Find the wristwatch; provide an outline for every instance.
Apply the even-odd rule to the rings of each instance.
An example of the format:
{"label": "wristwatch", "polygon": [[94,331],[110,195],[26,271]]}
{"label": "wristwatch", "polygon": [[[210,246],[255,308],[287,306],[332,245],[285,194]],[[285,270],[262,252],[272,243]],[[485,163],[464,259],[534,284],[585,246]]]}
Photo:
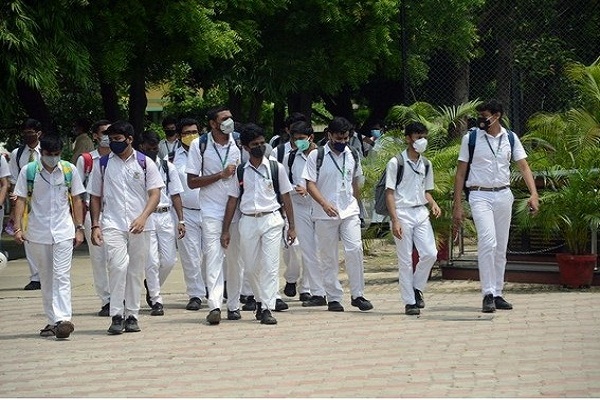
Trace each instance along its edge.
{"label": "wristwatch", "polygon": [[84,230],[84,225],[82,224],[78,224],[77,226],[76,224],[76,229],[79,230]]}
{"label": "wristwatch", "polygon": [[177,223],[184,225],[185,225],[185,221],[183,220],[182,220]]}

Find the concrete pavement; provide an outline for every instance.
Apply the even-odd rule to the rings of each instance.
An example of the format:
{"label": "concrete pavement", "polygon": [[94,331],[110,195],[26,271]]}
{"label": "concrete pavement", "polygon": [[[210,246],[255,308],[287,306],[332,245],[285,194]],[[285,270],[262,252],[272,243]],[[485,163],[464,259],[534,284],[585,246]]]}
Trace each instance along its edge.
{"label": "concrete pavement", "polygon": [[243,312],[241,321],[223,321],[218,327],[205,324],[206,307],[197,312],[185,310],[186,299],[181,268],[177,265],[164,287],[165,317],[151,317],[144,301],[139,323],[143,332],[111,336],[105,334],[111,319],[95,316],[101,306],[93,291],[90,266],[84,249],[76,252],[72,273],[75,332],[67,342],[39,337],[38,332],[45,324],[39,291],[28,292],[21,289],[28,281],[28,269],[24,259],[14,260],[0,274],[0,341],[2,358],[0,364],[0,396],[5,397],[595,397],[600,396],[600,310],[598,290],[566,291],[550,286],[508,284],[505,297],[515,305],[514,311],[498,311],[494,314],[482,314],[478,282],[432,280],[425,294],[426,307],[419,318],[406,316],[400,303],[395,265],[377,251],[390,252],[391,246],[376,250],[367,260],[367,297],[374,303],[374,311],[363,313],[350,306],[349,293],[344,300],[345,313],[328,313],[325,307],[306,309],[297,301],[290,301],[290,310],[274,314],[280,323],[275,326],[261,326],[249,312]]}

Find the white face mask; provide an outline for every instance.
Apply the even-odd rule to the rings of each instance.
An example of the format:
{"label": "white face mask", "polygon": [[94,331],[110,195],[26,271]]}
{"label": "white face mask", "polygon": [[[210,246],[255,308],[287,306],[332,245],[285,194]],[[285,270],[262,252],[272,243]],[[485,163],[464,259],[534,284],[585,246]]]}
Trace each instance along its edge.
{"label": "white face mask", "polygon": [[60,160],[60,156],[52,156],[42,155],[41,157],[41,161],[46,165],[51,168],[55,168],[58,164]]}
{"label": "white face mask", "polygon": [[426,149],[428,142],[426,138],[420,138],[413,143],[413,147],[417,153],[418,152],[420,154],[424,152]]}
{"label": "white face mask", "polygon": [[102,137],[99,143],[100,148],[101,147],[108,148],[110,143],[109,136],[107,135],[102,135]]}
{"label": "white face mask", "polygon": [[235,124],[232,118],[228,118],[220,124],[220,129],[223,133],[227,135],[231,134],[234,130],[234,126]]}

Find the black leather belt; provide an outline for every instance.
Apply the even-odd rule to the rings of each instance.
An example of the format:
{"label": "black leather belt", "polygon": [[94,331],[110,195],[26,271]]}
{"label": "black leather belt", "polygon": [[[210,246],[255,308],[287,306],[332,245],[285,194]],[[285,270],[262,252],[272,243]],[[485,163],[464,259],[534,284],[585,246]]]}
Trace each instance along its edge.
{"label": "black leather belt", "polygon": [[501,191],[509,188],[510,187],[509,185],[505,185],[505,186],[489,188],[486,187],[474,186],[469,187],[469,190],[472,191],[477,191],[496,192]]}
{"label": "black leather belt", "polygon": [[200,209],[198,208],[193,208],[185,207],[185,206],[182,208],[189,210],[200,211]]}
{"label": "black leather belt", "polygon": [[275,213],[275,212],[279,210],[273,210],[275,211],[262,212],[250,214],[244,213],[242,213],[242,215],[250,217],[258,218]]}
{"label": "black leather belt", "polygon": [[153,212],[158,213],[163,213],[167,212],[171,210],[171,208],[170,206],[167,206],[163,207],[157,207],[155,211]]}

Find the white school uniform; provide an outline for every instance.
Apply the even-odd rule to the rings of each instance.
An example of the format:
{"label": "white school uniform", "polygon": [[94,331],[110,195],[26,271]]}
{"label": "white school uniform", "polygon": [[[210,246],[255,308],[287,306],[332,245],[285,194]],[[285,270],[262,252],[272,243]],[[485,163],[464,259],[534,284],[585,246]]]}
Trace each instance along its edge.
{"label": "white school uniform", "polygon": [[[425,192],[434,189],[433,169],[431,165],[426,175],[426,166],[421,156],[416,163],[410,160],[406,150],[402,153],[404,162],[402,179],[400,184],[396,186],[398,164],[396,156],[387,163],[386,172],[386,188],[394,190],[395,206],[396,214],[399,220],[402,231],[402,239],[394,238],[398,260],[399,276],[399,283],[403,302],[407,305],[412,305],[416,303],[414,289],[425,290],[430,271],[436,260],[437,252],[434,234],[430,221]],[[413,273],[412,258],[413,244],[419,253],[419,261]]]}
{"label": "white school uniform", "polygon": [[[72,316],[71,299],[71,286],[70,273],[73,249],[73,240],[75,236],[75,228],[68,199],[69,190],[65,181],[62,164],[59,164],[51,173],[43,168],[35,174],[26,230],[24,231],[26,251],[39,268],[40,280],[44,310],[48,320],[48,324],[54,324],[60,321],[70,321]],[[14,192],[18,197],[27,198],[27,170],[25,166],[19,174]],[[85,189],[74,165],[71,165],[72,170],[71,187],[70,192],[72,196],[80,195]]]}
{"label": "white school uniform", "polygon": [[[256,301],[261,302],[263,309],[274,310],[278,289],[278,272],[280,257],[280,250],[284,224],[284,220],[279,211],[281,207],[277,200],[272,178],[269,161],[265,156],[257,169],[248,163],[244,164],[243,184],[244,190],[239,206],[241,217],[239,223],[239,232],[242,239],[240,243],[240,252]],[[278,177],[280,193],[285,194],[293,190],[282,165],[278,163]],[[240,189],[239,185],[232,185],[228,195],[239,199]]]}
{"label": "white school uniform", "polygon": [[314,203],[313,210],[313,217],[315,224],[317,255],[319,259],[324,282],[324,287],[328,301],[341,301],[343,294],[343,290],[338,278],[339,265],[338,252],[338,240],[341,239],[344,249],[346,270],[348,275],[351,295],[354,298],[363,296],[364,288],[364,278],[363,255],[359,214],[359,205],[353,194],[352,181],[362,175],[362,168],[360,162],[356,168],[354,158],[348,146],[338,156],[333,152],[327,143],[324,147],[324,156],[317,181],[316,163],[318,151],[313,151],[309,155],[301,178],[314,182],[324,198],[336,207],[339,216],[329,217],[319,204]]}
{"label": "white school uniform", "polygon": [[[494,192],[486,191],[471,191],[469,195],[469,202],[478,237],[478,264],[482,295],[502,296],[506,263],[506,255],[514,197],[509,187],[510,183],[510,162],[525,159],[527,155],[518,137],[514,135],[514,147],[512,152],[506,129],[501,127],[501,132],[495,137],[478,128],[474,152],[466,187],[498,188],[506,186],[506,189]],[[469,162],[469,132],[463,136],[458,161]]]}
{"label": "white school uniform", "polygon": [[[7,178],[9,182],[10,180],[10,176],[11,176],[9,167],[8,162],[3,154],[0,154],[0,179],[3,178]],[[0,221],[4,221],[4,202],[3,202],[1,203],[0,204]],[[1,225],[0,227],[0,231],[2,229]]]}
{"label": "white school uniform", "polygon": [[131,315],[137,318],[139,313],[142,282],[150,244],[150,231],[154,229],[154,220],[148,218],[143,232],[135,234],[128,231],[132,221],[142,213],[148,200],[148,190],[165,187],[156,164],[147,159],[145,171],[138,162],[136,150],[125,160],[110,152],[106,170],[102,173],[99,160],[95,160],[87,190],[91,195],[101,197],[103,213],[100,223],[107,257],[111,298],[110,307],[110,317],[120,315],[126,318]]}

